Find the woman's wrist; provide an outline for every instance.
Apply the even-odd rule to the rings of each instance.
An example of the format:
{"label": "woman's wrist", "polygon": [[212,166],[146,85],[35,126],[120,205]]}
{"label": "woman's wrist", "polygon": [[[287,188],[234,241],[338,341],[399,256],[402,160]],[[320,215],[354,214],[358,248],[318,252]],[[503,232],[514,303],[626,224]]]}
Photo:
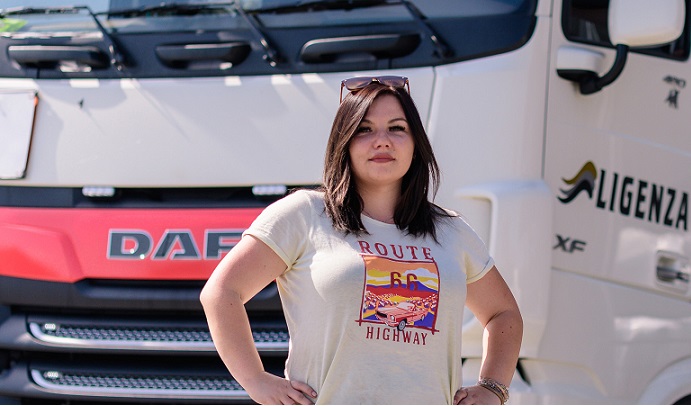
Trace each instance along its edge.
{"label": "woman's wrist", "polygon": [[501,383],[493,379],[481,377],[477,384],[493,393],[499,398],[501,405],[503,405],[508,401],[509,397],[509,391],[507,387]]}

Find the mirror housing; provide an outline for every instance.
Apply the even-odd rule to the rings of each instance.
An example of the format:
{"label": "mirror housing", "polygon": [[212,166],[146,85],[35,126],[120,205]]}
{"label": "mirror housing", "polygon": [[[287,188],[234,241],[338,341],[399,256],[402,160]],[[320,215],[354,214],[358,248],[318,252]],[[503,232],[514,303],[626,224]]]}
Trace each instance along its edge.
{"label": "mirror housing", "polygon": [[640,48],[666,44],[676,40],[683,33],[686,16],[685,0],[610,0],[608,14],[608,29],[611,43],[616,46],[616,54],[614,64],[606,74],[600,76],[595,72],[588,70],[575,70],[566,66],[557,66],[558,73],[561,77],[578,83],[580,92],[585,95],[596,93],[616,80],[623,70],[625,65],[630,47]]}
{"label": "mirror housing", "polygon": [[683,32],[685,20],[685,2],[681,0],[610,0],[608,16],[608,28],[611,44],[616,45],[622,44],[631,47],[646,47],[665,44],[676,40]]}

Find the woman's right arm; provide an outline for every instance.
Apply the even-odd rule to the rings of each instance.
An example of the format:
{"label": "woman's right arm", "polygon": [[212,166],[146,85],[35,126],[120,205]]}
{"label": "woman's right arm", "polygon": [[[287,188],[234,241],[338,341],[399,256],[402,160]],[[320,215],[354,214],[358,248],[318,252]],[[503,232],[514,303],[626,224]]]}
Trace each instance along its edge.
{"label": "woman's right arm", "polygon": [[309,404],[313,403],[305,395],[316,397],[314,390],[304,383],[285,379],[266,372],[256,349],[244,304],[266,286],[285,271],[286,266],[282,259],[266,244],[252,236],[245,236],[222,260],[212,274],[202,290],[200,299],[206,315],[212,339],[221,358],[232,375],[256,402],[263,404]]}

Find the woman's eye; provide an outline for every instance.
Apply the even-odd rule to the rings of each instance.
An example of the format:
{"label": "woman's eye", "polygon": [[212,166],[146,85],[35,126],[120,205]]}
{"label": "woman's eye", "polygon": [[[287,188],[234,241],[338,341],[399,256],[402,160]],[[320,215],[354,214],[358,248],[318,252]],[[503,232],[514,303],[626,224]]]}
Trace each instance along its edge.
{"label": "woman's eye", "polygon": [[368,127],[360,127],[356,130],[356,134],[360,134],[369,132],[372,130]]}
{"label": "woman's eye", "polygon": [[397,125],[395,126],[390,127],[390,131],[394,132],[405,131],[405,127]]}

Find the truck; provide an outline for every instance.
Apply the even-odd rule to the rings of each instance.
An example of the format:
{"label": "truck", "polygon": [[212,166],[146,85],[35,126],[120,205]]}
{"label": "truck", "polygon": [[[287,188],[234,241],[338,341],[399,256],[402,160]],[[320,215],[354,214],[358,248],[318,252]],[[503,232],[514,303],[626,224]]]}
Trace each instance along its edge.
{"label": "truck", "polygon": [[[435,202],[464,215],[485,242],[520,305],[526,331],[511,387],[511,404],[689,404],[691,400],[691,318],[689,204],[691,189],[691,91],[685,88],[691,74],[688,0],[240,0],[227,2],[200,0],[3,0],[0,12],[0,403],[250,403],[246,393],[224,367],[214,349],[198,297],[205,280],[263,208],[295,188],[320,185],[326,139],[339,102],[340,80],[355,76],[401,75],[407,78],[441,168],[442,182]],[[267,370],[281,375],[290,342],[275,284],[271,284],[246,305],[257,347]],[[467,386],[476,382],[482,357],[482,326],[466,311],[463,333],[463,377]]]}

